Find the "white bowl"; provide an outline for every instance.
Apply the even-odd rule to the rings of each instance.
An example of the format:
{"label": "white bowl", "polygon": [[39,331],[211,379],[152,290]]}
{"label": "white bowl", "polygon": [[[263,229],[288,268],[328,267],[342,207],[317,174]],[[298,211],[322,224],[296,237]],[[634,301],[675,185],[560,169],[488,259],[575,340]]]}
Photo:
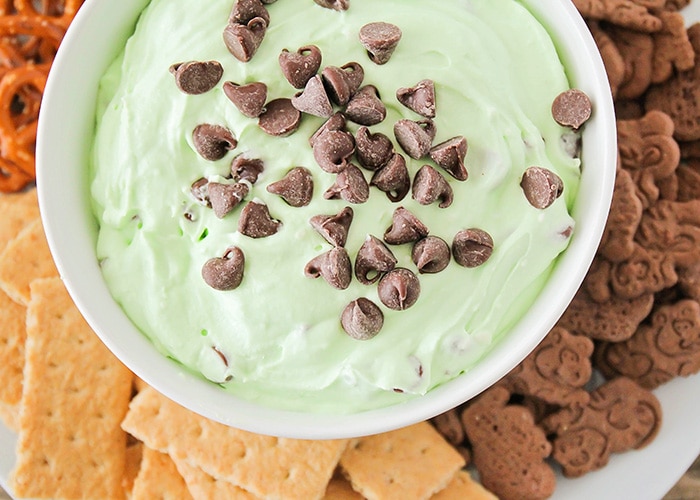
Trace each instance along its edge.
{"label": "white bowl", "polygon": [[90,209],[87,167],[95,122],[94,116],[98,82],[108,65],[123,48],[126,38],[148,0],[99,1],[88,0],[78,14],[63,41],[47,83],[40,117],[37,144],[37,182],[41,212],[50,247],[61,275],[77,306],[96,333],[122,362],[145,381],[176,402],[211,419],[249,431],[296,438],[317,439],[352,437],[382,432],[425,420],[456,406],[480,393],[517,365],[542,339],[558,319],[576,292],[592,260],[604,227],[612,195],[616,162],[616,131],[612,101],[602,61],[585,24],[569,0],[522,0],[549,30],[557,45],[573,85],[587,93],[595,104],[594,117],[585,125],[582,155],[583,166],[580,189],[572,214],[576,221],[576,230],[569,247],[558,263],[551,278],[532,307],[511,332],[506,334],[475,368],[425,395],[399,405],[348,415],[333,415],[275,410],[235,397],[162,355],[132,323],[112,297],[103,279],[95,254],[97,226]]}

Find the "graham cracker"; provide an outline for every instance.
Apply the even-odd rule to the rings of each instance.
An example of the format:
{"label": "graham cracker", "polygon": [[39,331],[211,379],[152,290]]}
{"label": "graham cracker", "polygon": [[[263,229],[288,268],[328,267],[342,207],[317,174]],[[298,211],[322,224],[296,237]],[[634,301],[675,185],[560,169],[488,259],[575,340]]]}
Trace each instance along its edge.
{"label": "graham cracker", "polygon": [[13,301],[4,292],[0,291],[0,403],[11,406],[19,405],[22,393],[24,361],[25,357],[26,321],[26,308]]}
{"label": "graham cracker", "polygon": [[144,446],[140,470],[135,480],[132,495],[132,500],[150,500],[154,499],[169,500],[191,500],[192,497],[183,478],[168,455],[159,452]]}
{"label": "graham cracker", "polygon": [[204,418],[174,403],[151,388],[144,388],[131,402],[129,411],[122,425],[125,430],[152,448],[167,453],[177,462],[185,461],[199,468],[216,479],[227,481],[261,498],[277,498],[310,500],[322,498],[328,483],[338,463],[340,456],[347,446],[349,440],[308,441],[259,435],[230,427]]}
{"label": "graham cracker", "polygon": [[396,498],[426,499],[446,487],[465,464],[464,458],[426,421],[411,426],[381,434],[366,437],[359,440],[345,451],[340,460],[341,467],[354,489],[370,500]]}
{"label": "graham cracker", "polygon": [[469,472],[465,470],[460,470],[453,480],[448,485],[448,486],[433,496],[431,500],[453,500],[457,499],[474,500],[498,500],[497,497],[472,478]]}
{"label": "graham cracker", "polygon": [[0,256],[0,287],[11,298],[18,303],[26,306],[30,298],[30,292],[29,285],[34,279],[59,276],[52,258],[40,219],[36,219],[21,230],[18,235],[9,242]]}
{"label": "graham cracker", "polygon": [[6,194],[0,194],[0,213],[2,216],[0,219],[0,252],[3,251],[8,242],[16,236],[20,231],[24,227],[29,223],[39,218],[39,208],[37,198],[37,193],[35,189],[29,189],[18,193]]}
{"label": "graham cracker", "polygon": [[0,420],[4,423],[6,427],[15,432],[19,432],[19,414],[20,404],[10,405],[0,402]]}
{"label": "graham cracker", "polygon": [[364,497],[359,493],[353,489],[351,483],[341,475],[335,475],[328,484],[323,500],[364,500]]}
{"label": "graham cracker", "polygon": [[258,500],[257,496],[224,480],[218,480],[203,471],[197,467],[190,464],[185,461],[181,460],[174,463],[177,469],[184,479],[188,489],[191,495],[194,500]]}
{"label": "graham cracker", "polygon": [[16,454],[17,460],[11,479],[15,495],[21,498],[85,498],[98,499],[124,498],[122,483],[125,465],[126,435],[119,425],[127,410],[131,391],[132,375],[97,338],[79,313],[59,278],[47,278],[31,282],[27,315],[27,335],[23,393],[21,402],[20,425]]}
{"label": "graham cracker", "polygon": [[125,457],[125,465],[122,483],[123,489],[129,498],[132,494],[135,480],[140,470],[144,447],[142,443],[137,441],[137,442],[127,445]]}

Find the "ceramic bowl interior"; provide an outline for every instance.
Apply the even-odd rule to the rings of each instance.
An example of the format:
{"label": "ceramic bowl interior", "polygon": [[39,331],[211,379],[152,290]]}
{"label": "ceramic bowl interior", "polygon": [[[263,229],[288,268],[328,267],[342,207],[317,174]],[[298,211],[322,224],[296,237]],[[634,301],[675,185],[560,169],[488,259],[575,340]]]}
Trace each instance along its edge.
{"label": "ceramic bowl interior", "polygon": [[399,405],[348,415],[330,415],[276,410],[237,398],[162,355],[132,323],[112,298],[102,277],[95,253],[97,226],[89,208],[88,159],[94,128],[94,112],[99,79],[108,65],[121,50],[147,0],[100,1],[87,0],[70,28],[57,55],[46,89],[40,117],[37,146],[37,183],[41,212],[50,247],[60,273],[78,308],[101,339],[125,365],[148,383],[176,402],[211,419],[253,432],[297,438],[318,439],[361,436],[394,429],[427,419],[458,405],[481,392],[508,372],[538,344],[555,323],[578,289],[597,248],[607,216],[613,189],[616,160],[616,135],[613,106],[604,68],[596,47],[583,21],[569,0],[522,0],[549,30],[559,50],[573,86],[584,90],[595,104],[594,115],[584,128],[581,186],[573,212],[576,229],[569,248],[560,259],[551,278],[533,306],[512,331],[503,336],[475,368],[421,397]]}

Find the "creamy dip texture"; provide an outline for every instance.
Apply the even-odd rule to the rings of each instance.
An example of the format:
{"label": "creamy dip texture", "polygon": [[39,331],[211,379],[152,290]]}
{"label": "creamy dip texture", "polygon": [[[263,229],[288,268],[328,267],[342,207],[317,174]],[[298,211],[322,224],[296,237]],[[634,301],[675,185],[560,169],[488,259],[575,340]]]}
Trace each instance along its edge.
{"label": "creamy dip texture", "polygon": [[[270,23],[260,47],[250,62],[240,62],[229,53],[221,37],[232,7],[232,0],[211,0],[196,6],[189,0],[151,0],[121,55],[106,72],[101,83],[91,176],[92,205],[99,224],[97,251],[107,285],[127,314],[160,351],[236,395],[278,408],[323,412],[351,412],[380,407],[416,397],[470,369],[500,337],[514,325],[538,295],[560,253],[566,249],[574,223],[569,214],[580,176],[579,161],[568,155],[561,139],[569,132],[554,122],[550,108],[555,97],[570,86],[549,34],[517,0],[351,0],[348,11],[326,9],[309,0],[280,0],[268,5]],[[400,119],[421,120],[420,116],[397,101],[396,91],[425,79],[434,80],[436,97],[435,144],[461,134],[468,140],[467,181],[457,181],[429,159],[414,160],[405,155],[411,179],[422,165],[430,164],[443,174],[454,191],[454,203],[447,208],[420,205],[409,195],[396,204],[374,186],[366,203],[351,204],[342,199],[326,200],[323,195],[337,177],[318,168],[308,141],[325,119],[305,114],[297,131],[286,137],[272,137],[260,129],[256,119],[245,117],[222,92],[223,82],[265,82],[269,100],[298,93],[283,77],[278,61],[279,53],[312,44],[321,48],[322,67],[357,62],[365,69],[364,84],[375,85],[387,109],[387,119],[369,130],[386,134],[402,154],[391,127]],[[312,216],[336,214],[349,205],[355,211],[345,247],[352,261],[368,235],[382,238],[398,206],[407,208],[435,234],[450,244],[458,231],[477,227],[489,232],[494,242],[491,258],[480,267],[466,268],[453,261],[438,274],[418,274],[411,257],[412,244],[389,245],[399,264],[419,275],[421,291],[415,306],[400,312],[389,309],[377,298],[377,287],[353,280],[346,290],[333,289],[325,280],[305,277],[306,263],[332,248],[308,223]],[[240,206],[222,219],[193,197],[190,187],[199,178],[227,183],[232,160],[238,153],[264,161],[264,170]],[[214,89],[198,96],[180,92],[168,68],[183,61],[220,61],[224,76]],[[244,277],[239,287],[230,291],[213,290],[202,278],[202,264],[235,245],[245,253]],[[342,328],[339,316],[348,303],[363,296],[381,307],[384,326],[371,340],[353,340]],[[361,26],[378,20],[399,26],[403,36],[387,64],[372,63],[357,37]],[[529,204],[520,185],[524,170],[535,165],[549,169],[563,179],[563,195],[543,210]],[[203,159],[193,146],[192,131],[201,123],[226,125],[238,140],[237,147],[217,162]],[[308,168],[314,180],[313,198],[307,206],[295,208],[265,188],[298,165]],[[236,230],[242,207],[252,199],[266,204],[272,217],[282,222],[281,231],[267,238],[253,239]],[[350,132],[359,126],[348,121]]]}

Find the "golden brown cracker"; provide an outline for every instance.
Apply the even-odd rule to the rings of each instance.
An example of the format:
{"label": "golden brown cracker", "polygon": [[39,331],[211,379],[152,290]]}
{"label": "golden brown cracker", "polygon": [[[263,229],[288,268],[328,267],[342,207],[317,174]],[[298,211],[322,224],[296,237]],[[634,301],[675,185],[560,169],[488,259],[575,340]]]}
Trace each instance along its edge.
{"label": "golden brown cracker", "polygon": [[132,500],[150,500],[154,499],[169,500],[188,500],[193,498],[190,494],[185,481],[178,471],[170,457],[166,454],[144,447],[140,470],[135,480],[132,495]]}
{"label": "golden brown cracker", "polygon": [[10,405],[0,402],[0,420],[4,423],[6,427],[15,432],[19,432],[19,414],[20,404]]}
{"label": "golden brown cracker", "polygon": [[0,213],[4,215],[0,219],[0,251],[4,250],[7,243],[17,235],[21,229],[31,222],[39,218],[39,210],[37,198],[37,194],[35,189],[29,189],[20,193],[6,194],[0,194]]}
{"label": "golden brown cracker", "polygon": [[36,219],[19,232],[20,233],[8,243],[5,249],[0,255],[0,286],[12,299],[25,306],[29,301],[30,295],[29,285],[34,279],[58,276],[44,233],[42,224],[40,219]]}
{"label": "golden brown cracker", "polygon": [[259,435],[233,428],[205,418],[183,408],[150,388],[145,388],[133,399],[122,427],[150,447],[167,453],[177,462],[186,460],[189,464],[197,466],[216,479],[223,479],[260,497],[312,499],[321,498],[337,464],[341,454],[347,446],[348,440],[308,441]]}
{"label": "golden brown cracker", "polygon": [[0,403],[11,406],[18,405],[21,399],[24,362],[24,355],[26,332],[26,308],[13,301],[4,292],[0,291]]}
{"label": "golden brown cracker", "polygon": [[426,421],[411,426],[393,431],[360,439],[353,445],[349,446],[341,458],[340,465],[352,484],[353,488],[369,499],[402,498],[429,498],[435,493],[445,488],[454,477],[457,471],[465,465],[464,458]]}
{"label": "golden brown cracker", "polygon": [[125,465],[126,435],[119,426],[126,412],[130,396],[132,375],[98,339],[79,313],[59,277],[32,281],[27,314],[26,359],[16,466],[11,479],[14,492],[18,497],[85,498],[123,498],[122,479]]}
{"label": "golden brown cracker", "polygon": [[139,473],[143,454],[143,444],[140,442],[136,442],[127,446],[125,460],[125,466],[122,481],[123,488],[128,497],[130,496],[133,490],[135,480]]}
{"label": "golden brown cracker", "polygon": [[345,478],[340,475],[335,475],[328,484],[323,500],[363,500],[364,498],[362,495],[353,489],[351,483]]}
{"label": "golden brown cracker", "polygon": [[184,460],[178,460],[175,464],[178,471],[184,479],[191,496],[195,500],[257,500],[258,497],[247,491],[229,482],[223,480],[219,480],[206,473],[199,468],[188,463]]}
{"label": "golden brown cracker", "polygon": [[497,497],[472,478],[469,472],[461,469],[447,487],[433,496],[433,500],[455,500],[459,499],[466,500],[497,500]]}

